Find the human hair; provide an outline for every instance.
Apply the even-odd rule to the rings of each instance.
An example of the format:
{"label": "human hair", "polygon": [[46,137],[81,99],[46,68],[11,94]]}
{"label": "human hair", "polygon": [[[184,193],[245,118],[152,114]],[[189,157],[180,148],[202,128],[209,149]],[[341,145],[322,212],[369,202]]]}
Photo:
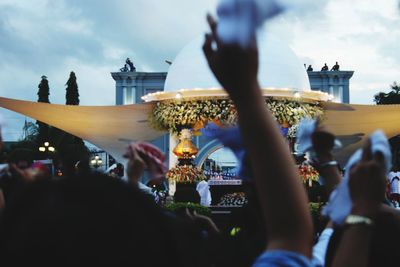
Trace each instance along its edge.
{"label": "human hair", "polygon": [[31,184],[12,202],[7,204],[0,222],[0,258],[4,266],[40,266],[44,265],[65,266],[180,266],[174,241],[168,228],[169,222],[152,200],[137,189],[118,179],[114,179],[99,173],[95,173],[84,176],[69,177],[68,179],[38,181]]}
{"label": "human hair", "polygon": [[189,187],[183,187],[181,188],[175,192],[174,197],[175,202],[189,202],[193,203],[200,204],[200,196],[198,192],[195,188]]}
{"label": "human hair", "polygon": [[19,162],[24,161],[29,165],[31,165],[33,161],[33,151],[29,149],[21,148],[16,148],[9,154],[8,161],[9,163],[13,163],[18,164]]}

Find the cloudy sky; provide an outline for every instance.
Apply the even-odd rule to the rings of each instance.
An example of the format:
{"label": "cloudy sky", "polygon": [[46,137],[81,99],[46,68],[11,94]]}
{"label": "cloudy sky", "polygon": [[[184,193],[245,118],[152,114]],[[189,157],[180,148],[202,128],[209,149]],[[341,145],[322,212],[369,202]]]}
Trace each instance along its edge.
{"label": "cloudy sky", "polygon": [[[139,71],[167,71],[168,67],[164,60],[172,60],[184,45],[207,29],[204,18],[206,12],[213,12],[218,0],[114,0],[0,0],[0,96],[37,101],[37,87],[43,74],[48,77],[51,91],[50,102],[61,104],[65,102],[65,83],[72,69],[77,76],[82,105],[112,105],[115,101],[114,82],[110,75],[110,71],[117,71],[123,64],[126,57],[133,58]],[[315,2],[306,14],[289,13],[272,21],[268,27],[286,41],[304,62],[319,68],[326,62],[330,66],[338,60],[343,70],[355,70],[351,83],[351,103],[371,104],[374,93],[380,90],[386,90],[393,81],[400,81],[400,13],[397,0],[324,0]],[[21,135],[24,117],[1,109],[0,113],[7,124],[3,132],[6,140],[17,140]]]}

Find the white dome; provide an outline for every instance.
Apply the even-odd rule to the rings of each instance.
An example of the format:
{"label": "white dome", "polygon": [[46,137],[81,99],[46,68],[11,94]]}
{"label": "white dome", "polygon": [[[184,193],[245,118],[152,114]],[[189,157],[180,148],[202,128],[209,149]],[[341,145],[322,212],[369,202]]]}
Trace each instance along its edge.
{"label": "white dome", "polygon": [[[292,89],[298,91],[310,91],[310,82],[306,71],[303,65],[291,49],[284,43],[275,37],[265,33],[259,39],[260,66],[258,78],[262,88]],[[202,48],[204,37],[202,36],[197,38],[184,47],[177,56],[170,67],[167,76],[164,88],[165,93],[182,89],[192,89],[199,88],[203,89],[222,88],[210,70],[203,54]]]}

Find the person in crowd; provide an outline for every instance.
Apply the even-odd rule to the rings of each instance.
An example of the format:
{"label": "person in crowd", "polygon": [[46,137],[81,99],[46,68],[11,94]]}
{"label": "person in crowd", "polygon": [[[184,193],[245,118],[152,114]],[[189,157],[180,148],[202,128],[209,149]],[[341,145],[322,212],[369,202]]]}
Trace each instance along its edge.
{"label": "person in crowd", "polygon": [[322,71],[328,71],[329,69],[329,68],[326,63],[325,63],[321,70]]}
{"label": "person in crowd", "polygon": [[179,190],[176,191],[174,195],[174,201],[177,202],[189,202],[197,204],[200,204],[201,198],[198,192],[195,188],[189,187],[184,187]]}
{"label": "person in crowd", "polygon": [[[385,201],[385,194],[381,179],[385,176],[385,167],[379,153],[368,160],[362,158],[360,162],[350,169],[350,178],[353,183],[350,183],[350,192],[352,199],[354,199],[354,194],[360,194],[354,191],[361,187],[369,188],[364,184],[369,182],[377,188],[380,193],[381,202],[374,214],[374,207],[371,208],[372,215],[368,215],[366,222],[374,218],[375,222],[374,226],[369,225],[371,232],[368,247],[363,249],[369,253],[368,258],[363,260],[370,266],[390,266],[395,265],[397,261],[395,247],[396,240],[400,237],[400,227],[399,212],[387,205]],[[334,135],[317,123],[317,127],[312,134],[313,154],[312,164],[319,172],[323,178],[329,195],[341,181],[341,174],[336,167],[337,163],[334,159],[332,151],[334,146]],[[318,244],[313,248],[313,262],[315,266],[333,266],[334,260],[337,260],[336,253],[338,247],[342,245],[340,241],[346,229],[358,225],[350,220],[343,225],[334,225],[331,221],[327,226],[320,236]],[[371,178],[365,175],[363,179],[359,179],[356,183],[352,178],[357,176],[357,172],[353,172],[357,167],[365,165],[365,160],[371,164],[376,164],[380,169],[379,173],[371,174]],[[352,218],[358,211],[356,207],[360,205],[358,199],[354,204],[353,200],[353,208],[349,217]],[[363,153],[367,153],[372,149],[368,141]],[[368,191],[364,191],[365,195],[364,198],[368,198],[374,195]],[[390,153],[386,157],[390,160]],[[357,221],[360,223],[363,225],[363,221]],[[372,190],[371,186],[368,190]]]}
{"label": "person in crowd", "polygon": [[340,69],[340,67],[337,61],[334,66],[333,66],[331,70],[334,71],[339,71]]}
{"label": "person in crowd", "polygon": [[[274,119],[270,111],[266,109],[257,78],[258,70],[258,53],[255,41],[248,49],[235,45],[227,45],[220,42],[216,32],[217,25],[212,17],[208,15],[208,21],[212,32],[206,35],[203,49],[210,67],[218,81],[228,93],[237,108],[239,119],[239,124],[246,148],[249,154],[261,208],[265,221],[266,234],[268,238],[266,250],[255,262],[253,266],[310,266],[310,260],[312,244],[313,227],[307,204],[307,197],[297,173],[293,159],[282,137]],[[279,209],[275,204],[279,198]],[[213,44],[217,45],[215,50]]]}
{"label": "person in crowd", "polygon": [[0,188],[2,192],[4,200],[4,203],[8,203],[12,199],[14,195],[18,192],[25,186],[26,182],[30,181],[32,177],[30,167],[33,161],[31,157],[31,151],[24,149],[15,149],[9,156],[8,163],[4,165],[1,173],[0,180]]}
{"label": "person in crowd", "polygon": [[386,184],[385,169],[382,153],[371,153],[371,143],[367,141],[363,150],[363,158],[349,170],[350,174],[349,187],[352,203],[351,213],[347,218],[345,224],[336,227],[330,241],[326,259],[326,266],[396,266],[398,262],[396,255],[396,245],[397,241],[400,237],[400,214],[394,209],[385,204],[384,205]]}
{"label": "person in crowd", "polygon": [[145,142],[135,142],[137,143],[132,143],[128,146],[126,151],[124,157],[128,159],[127,170],[128,182],[135,186],[137,186],[142,190],[149,194],[153,193],[151,188],[142,183],[141,182],[141,178],[147,168],[151,179],[164,179],[165,174],[167,169],[164,163],[165,159],[163,152],[153,145],[149,143]]}
{"label": "person in crowd", "polygon": [[395,207],[399,207],[400,201],[400,172],[398,167],[394,166],[387,176],[388,187],[389,189],[388,195],[390,200],[395,206]]}
{"label": "person in crowd", "polygon": [[18,199],[6,206],[0,225],[0,254],[3,266],[24,266],[28,265],[41,266],[55,265],[60,266],[185,266],[180,261],[176,240],[173,235],[171,222],[163,214],[152,200],[145,196],[142,192],[121,180],[98,173],[90,173],[83,177],[77,176],[56,180],[42,180],[28,185]]}
{"label": "person in crowd", "polygon": [[[258,53],[255,40],[249,48],[221,43],[216,32],[217,24],[212,17],[208,16],[211,33],[206,35],[203,49],[211,70],[217,79],[228,93],[237,108],[239,119],[239,124],[246,148],[249,154],[262,211],[265,219],[266,234],[268,238],[266,250],[256,261],[253,266],[311,266],[312,226],[310,215],[307,206],[307,199],[295,169],[293,161],[270,111],[266,109],[257,79],[258,67]],[[369,247],[371,243],[372,224],[384,198],[384,176],[382,158],[381,153],[372,153],[371,147],[368,143],[363,151],[362,160],[351,169],[349,179],[350,195],[353,203],[350,214],[346,221],[346,226],[334,256],[332,266],[367,266]],[[320,162],[321,166],[330,165],[328,157],[328,162]],[[281,201],[278,209],[275,204],[277,199]],[[340,177],[337,166],[335,177]]]}

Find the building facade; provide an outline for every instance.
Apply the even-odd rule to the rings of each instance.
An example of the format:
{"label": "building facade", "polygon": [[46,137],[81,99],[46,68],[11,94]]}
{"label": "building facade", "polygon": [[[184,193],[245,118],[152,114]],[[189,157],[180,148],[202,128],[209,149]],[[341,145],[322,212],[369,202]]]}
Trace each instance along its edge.
{"label": "building facade", "polygon": [[[144,95],[164,90],[164,86],[167,75],[167,72],[138,72],[135,71],[131,72],[112,72],[111,75],[116,83],[116,105],[134,104],[143,102],[141,98]],[[333,96],[335,102],[348,103],[350,102],[350,80],[354,73],[354,71],[307,71],[312,91],[313,90],[325,92]]]}
{"label": "building facade", "polygon": [[311,88],[312,90],[321,91],[325,92],[333,96],[333,101],[343,103],[350,103],[350,80],[354,73],[354,71],[307,71],[308,76],[310,81]]}
{"label": "building facade", "polygon": [[[164,90],[164,86],[167,75],[167,72],[144,72],[129,71],[125,72],[112,72],[111,75],[116,83],[116,105],[134,104],[144,102],[141,98],[144,95]],[[349,103],[349,95],[350,79],[354,72],[352,71],[307,71],[308,76],[310,81],[311,89],[314,90],[326,92],[333,95],[335,102]],[[198,165],[205,162],[209,156],[222,147],[222,144],[215,140],[211,140],[205,136],[193,137],[193,143],[200,149],[195,161]],[[168,157],[169,153],[169,135],[166,134],[152,143],[159,147]]]}

